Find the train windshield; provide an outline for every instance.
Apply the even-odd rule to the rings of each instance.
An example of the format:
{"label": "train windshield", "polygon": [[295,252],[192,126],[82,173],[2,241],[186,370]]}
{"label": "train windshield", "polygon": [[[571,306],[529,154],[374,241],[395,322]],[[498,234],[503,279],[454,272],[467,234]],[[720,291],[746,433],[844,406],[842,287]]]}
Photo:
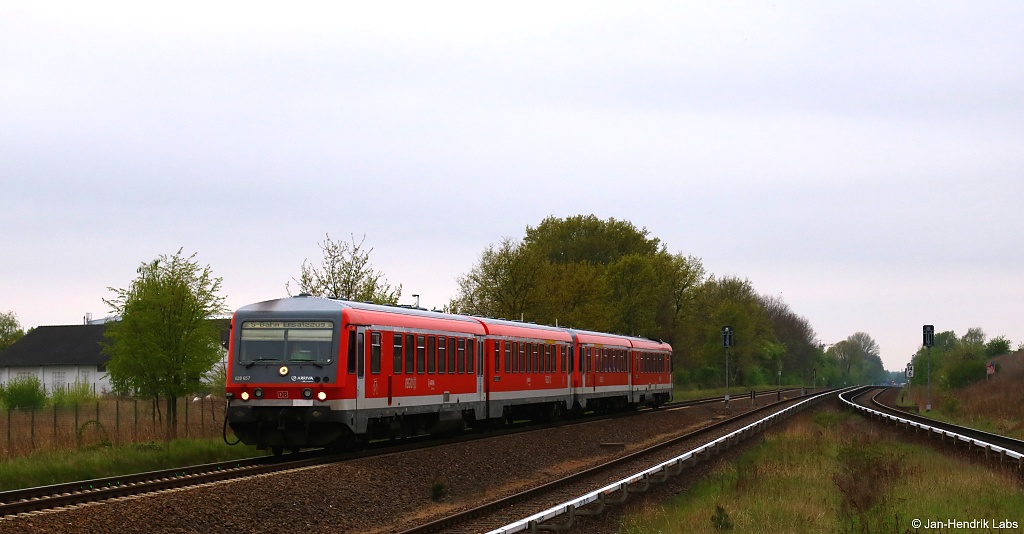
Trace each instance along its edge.
{"label": "train windshield", "polygon": [[262,362],[307,362],[322,365],[332,362],[334,325],[331,321],[246,321],[242,323],[239,356],[240,363],[251,364]]}

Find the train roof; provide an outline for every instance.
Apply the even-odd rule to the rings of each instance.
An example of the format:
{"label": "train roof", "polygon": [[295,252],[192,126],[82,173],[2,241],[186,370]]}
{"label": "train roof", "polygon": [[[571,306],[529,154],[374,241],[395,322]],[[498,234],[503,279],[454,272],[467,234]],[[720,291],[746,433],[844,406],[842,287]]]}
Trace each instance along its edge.
{"label": "train roof", "polygon": [[345,314],[349,321],[360,324],[391,325],[400,327],[429,329],[442,327],[460,332],[500,336],[541,338],[561,341],[629,347],[650,350],[672,350],[670,345],[663,342],[643,338],[500,319],[460,315],[403,306],[393,306],[304,295],[275,299],[247,305],[236,310],[244,317],[251,317],[263,314],[280,314],[287,317],[300,317],[307,314]]}
{"label": "train roof", "polygon": [[308,313],[319,314],[323,313],[344,314],[350,322],[360,324],[391,325],[412,328],[437,328],[443,325],[447,329],[468,333],[483,334],[484,330],[480,322],[470,317],[401,306],[392,306],[304,295],[272,300],[243,306],[235,312],[249,318],[264,313],[275,313],[295,317]]}
{"label": "train roof", "polygon": [[614,334],[599,332],[573,329],[569,329],[569,332],[578,343],[583,343],[609,345],[628,347],[631,346],[628,338],[625,336]]}
{"label": "train roof", "polygon": [[488,335],[528,337],[539,337],[556,340],[569,342],[573,341],[571,335],[566,328],[513,321],[502,319],[498,319],[478,317],[473,317],[484,325]]}

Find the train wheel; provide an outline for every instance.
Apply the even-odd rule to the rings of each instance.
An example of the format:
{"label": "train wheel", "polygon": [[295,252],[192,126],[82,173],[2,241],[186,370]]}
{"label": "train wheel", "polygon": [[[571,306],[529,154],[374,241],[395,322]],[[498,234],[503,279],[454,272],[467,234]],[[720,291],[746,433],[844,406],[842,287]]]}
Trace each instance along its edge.
{"label": "train wheel", "polygon": [[552,409],[552,413],[551,418],[554,422],[563,418],[564,412],[564,404],[560,402],[556,402]]}

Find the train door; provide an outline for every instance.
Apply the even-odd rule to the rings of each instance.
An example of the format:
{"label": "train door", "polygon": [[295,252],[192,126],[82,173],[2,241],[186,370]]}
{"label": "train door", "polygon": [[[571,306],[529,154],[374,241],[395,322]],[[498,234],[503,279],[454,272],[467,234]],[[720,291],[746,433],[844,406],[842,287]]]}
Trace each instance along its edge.
{"label": "train door", "polygon": [[473,398],[477,401],[487,401],[487,394],[486,390],[488,384],[485,378],[489,374],[485,372],[485,366],[488,360],[485,350],[485,344],[482,338],[475,338],[474,341],[476,348],[474,352],[474,356],[476,360],[476,394]]}
{"label": "train door", "polygon": [[356,371],[356,382],[355,409],[357,410],[365,404],[365,371],[367,355],[366,346],[366,330],[364,326],[355,327],[356,340],[355,347]]}
{"label": "train door", "polygon": [[594,347],[588,345],[585,349],[586,379],[585,386],[590,386],[592,390],[596,390],[597,382],[597,361]]}

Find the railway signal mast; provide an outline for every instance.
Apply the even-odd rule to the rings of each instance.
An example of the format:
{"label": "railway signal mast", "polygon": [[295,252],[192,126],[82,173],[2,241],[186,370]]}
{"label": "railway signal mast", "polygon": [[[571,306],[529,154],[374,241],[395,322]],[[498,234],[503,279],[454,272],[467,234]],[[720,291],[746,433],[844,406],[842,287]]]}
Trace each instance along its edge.
{"label": "railway signal mast", "polygon": [[729,353],[730,349],[734,344],[733,331],[733,327],[729,326],[723,326],[722,331],[722,336],[723,346],[725,350],[726,362],[726,389],[725,402],[726,408],[728,411],[730,395],[729,394]]}
{"label": "railway signal mast", "polygon": [[923,344],[927,349],[927,398],[926,411],[931,411],[931,393],[930,370],[930,362],[931,348],[934,344],[934,325],[923,325]]}

